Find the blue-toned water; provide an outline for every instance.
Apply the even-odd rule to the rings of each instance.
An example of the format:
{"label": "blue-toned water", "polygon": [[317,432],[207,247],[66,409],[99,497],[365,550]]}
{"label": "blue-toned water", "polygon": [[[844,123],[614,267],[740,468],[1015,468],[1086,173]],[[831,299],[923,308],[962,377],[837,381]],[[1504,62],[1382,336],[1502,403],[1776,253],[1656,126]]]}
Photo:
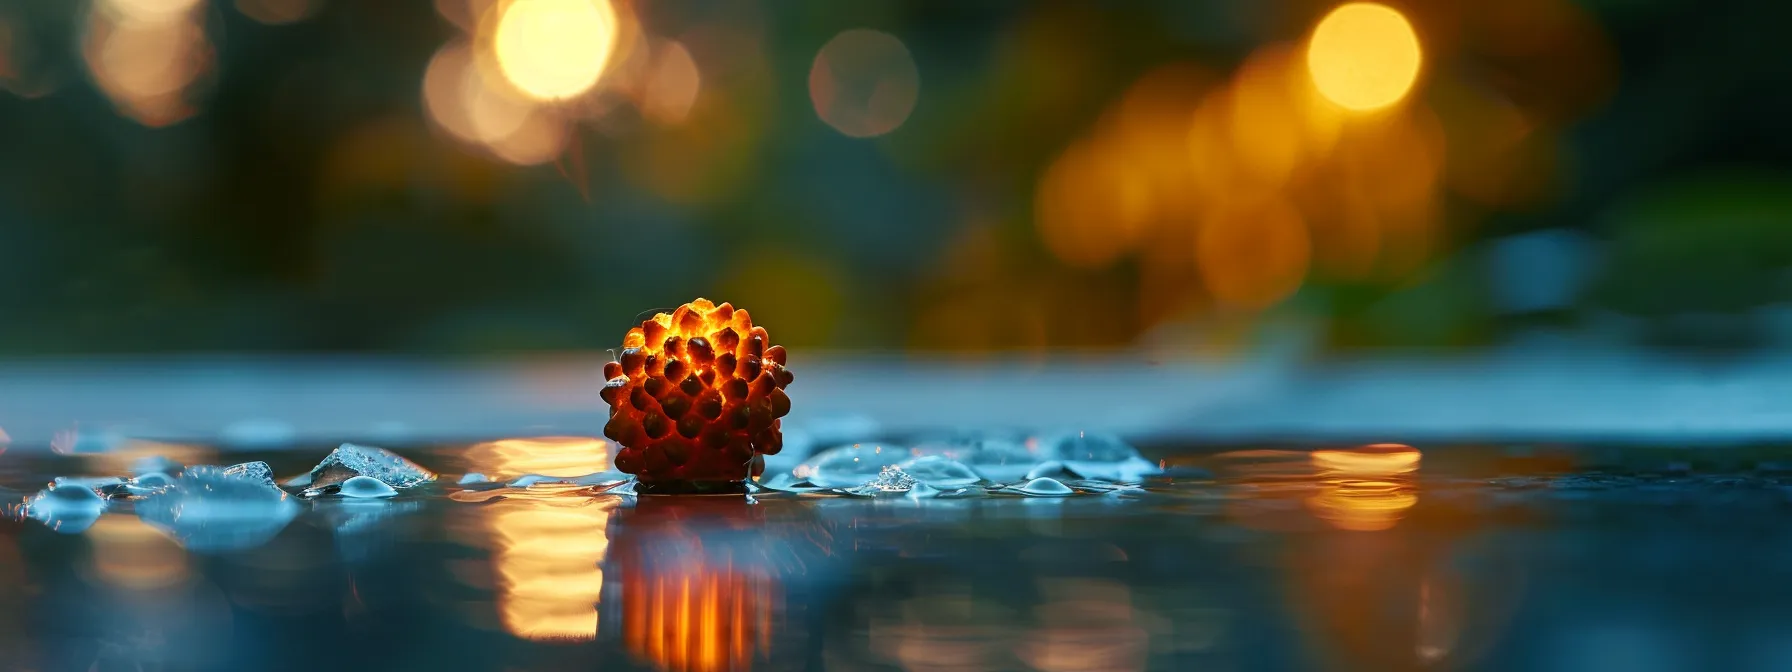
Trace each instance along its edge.
{"label": "blue-toned water", "polygon": [[[1776,448],[1664,449],[1553,446],[1179,447],[1068,455],[1044,438],[1013,444],[1033,455],[1028,471],[1056,474],[962,481],[980,466],[917,441],[881,443],[896,456],[848,493],[773,473],[749,496],[642,496],[608,470],[608,444],[580,437],[544,437],[396,448],[397,457],[360,454],[363,470],[318,489],[315,469],[332,445],[254,454],[139,441],[87,456],[16,450],[0,455],[0,485],[15,514],[0,524],[0,646],[8,670],[184,670],[941,669],[980,670],[1791,670],[1792,662],[1792,452]],[[1077,460],[1104,454],[1155,474],[1099,479]]]}

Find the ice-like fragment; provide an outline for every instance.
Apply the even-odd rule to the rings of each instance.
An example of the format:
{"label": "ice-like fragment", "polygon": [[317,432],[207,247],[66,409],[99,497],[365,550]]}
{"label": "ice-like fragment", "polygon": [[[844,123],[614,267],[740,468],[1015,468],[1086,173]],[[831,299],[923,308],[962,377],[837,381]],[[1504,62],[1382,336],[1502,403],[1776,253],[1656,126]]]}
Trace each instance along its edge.
{"label": "ice-like fragment", "polygon": [[897,466],[920,482],[934,487],[947,489],[961,487],[979,482],[983,479],[968,466],[943,455],[927,455],[900,462]]}
{"label": "ice-like fragment", "polygon": [[984,479],[996,482],[1012,482],[1022,479],[1029,470],[1042,459],[1019,442],[998,438],[973,438],[967,439],[931,442],[915,446],[913,452],[917,455],[940,455],[956,461],[970,468]]}
{"label": "ice-like fragment", "polygon": [[229,477],[244,478],[263,482],[271,486],[275,485],[271,468],[265,461],[256,461],[231,465],[223,469],[223,474]]}
{"label": "ice-like fragment", "polygon": [[1059,497],[1072,495],[1076,492],[1056,479],[1042,477],[1033,479],[1022,485],[1011,489],[1027,496],[1043,497]]}
{"label": "ice-like fragment", "polygon": [[163,472],[151,472],[136,477],[125,482],[124,491],[133,497],[144,497],[160,491],[174,484],[175,478]]}
{"label": "ice-like fragment", "polygon": [[309,473],[310,480],[302,494],[308,497],[319,495],[328,487],[342,483],[356,476],[368,476],[399,490],[410,488],[435,480],[436,474],[394,453],[380,448],[344,443],[332,452]]}
{"label": "ice-like fragment", "polygon": [[129,468],[132,475],[139,477],[154,473],[159,473],[171,475],[181,469],[181,464],[165,456],[159,455],[151,455],[133,461]]}
{"label": "ice-like fragment", "polygon": [[107,501],[91,487],[75,484],[58,484],[46,489],[25,501],[24,511],[27,516],[42,522],[52,530],[66,534],[75,534],[85,530],[96,522],[106,509]]}
{"label": "ice-like fragment", "polygon": [[917,501],[927,499],[937,498],[941,495],[941,491],[923,482],[916,484],[908,490],[904,496],[908,499]]}
{"label": "ice-like fragment", "polygon": [[471,472],[464,475],[458,480],[457,484],[461,485],[465,485],[490,482],[491,478],[481,473],[475,472]]}
{"label": "ice-like fragment", "polygon": [[188,549],[195,552],[215,552],[253,547],[272,539],[296,516],[299,507],[292,497],[270,483],[258,479],[228,474],[225,468],[187,468],[172,485],[137,502],[135,511],[143,521],[163,530]]}
{"label": "ice-like fragment", "polygon": [[1114,435],[1078,433],[1060,435],[1046,442],[1045,456],[1062,462],[1065,467],[1083,478],[1125,482],[1137,482],[1145,476],[1159,473],[1158,465],[1144,459],[1134,447]]}
{"label": "ice-like fragment", "polygon": [[898,493],[905,493],[912,489],[918,482],[914,477],[906,473],[899,467],[891,465],[882,469],[877,477],[861,485],[845,489],[846,493],[862,496],[874,496]]}
{"label": "ice-like fragment", "polygon": [[353,477],[340,483],[339,494],[344,497],[361,499],[389,497],[397,495],[397,491],[382,481],[365,475]]}
{"label": "ice-like fragment", "polygon": [[858,486],[876,478],[884,468],[894,466],[912,455],[904,448],[894,445],[863,443],[835,447],[819,453],[792,471],[794,476],[824,488],[846,488]]}

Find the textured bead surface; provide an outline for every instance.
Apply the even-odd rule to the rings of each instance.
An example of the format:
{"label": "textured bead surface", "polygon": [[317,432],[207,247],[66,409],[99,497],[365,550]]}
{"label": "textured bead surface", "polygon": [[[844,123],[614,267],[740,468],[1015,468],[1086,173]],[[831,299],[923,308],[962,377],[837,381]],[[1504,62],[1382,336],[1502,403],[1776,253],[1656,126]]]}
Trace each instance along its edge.
{"label": "textured bead surface", "polygon": [[606,381],[602,396],[611,409],[605,435],[623,446],[615,461],[618,469],[648,482],[685,481],[742,481],[763,471],[762,455],[776,455],[782,447],[781,418],[789,412],[790,400],[783,390],[794,378],[785,368],[786,349],[771,344],[765,328],[753,325],[747,311],[699,298],[668,313],[659,313],[626,334],[618,361],[605,366]]}

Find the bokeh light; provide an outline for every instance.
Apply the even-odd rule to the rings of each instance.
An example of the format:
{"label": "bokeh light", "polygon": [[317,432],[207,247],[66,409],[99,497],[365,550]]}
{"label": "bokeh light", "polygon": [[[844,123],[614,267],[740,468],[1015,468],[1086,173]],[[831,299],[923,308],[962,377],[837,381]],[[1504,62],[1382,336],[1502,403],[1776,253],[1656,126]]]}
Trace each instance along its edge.
{"label": "bokeh light", "polygon": [[1224,206],[1205,222],[1197,241],[1197,254],[1203,279],[1214,299],[1223,305],[1236,308],[1259,309],[1275,304],[1299,288],[1306,276],[1311,254],[1311,244],[1308,231],[1299,211],[1281,200],[1269,200],[1257,204],[1237,203]]}
{"label": "bokeh light", "polygon": [[642,87],[639,106],[643,115],[654,122],[666,125],[680,124],[688,117],[700,91],[701,76],[695,60],[683,44],[669,40],[656,48]]}
{"label": "bokeh light", "polygon": [[505,78],[527,95],[542,100],[562,100],[577,96],[592,88],[602,75],[616,45],[619,34],[619,20],[608,0],[515,0],[502,8],[494,31],[493,47]]}
{"label": "bokeh light", "polygon": [[816,55],[809,77],[809,91],[817,114],[826,123],[845,135],[862,138],[887,134],[900,127],[912,112],[918,99],[920,80],[917,67],[907,47],[897,38],[887,33],[865,29],[843,31],[827,42]]}
{"label": "bokeh light", "polygon": [[476,53],[471,45],[457,41],[443,46],[431,60],[425,72],[423,91],[425,109],[436,126],[462,142],[482,148],[501,159],[519,165],[532,165],[547,162],[559,155],[568,138],[568,123],[556,110],[531,100],[479,66]]}
{"label": "bokeh light", "polygon": [[181,4],[173,0],[114,0],[91,11],[82,54],[94,81],[121,113],[151,127],[167,126],[187,118],[196,112],[189,98],[190,90],[213,63],[213,51],[199,15],[192,11],[192,3]]}
{"label": "bokeh light", "polygon": [[1403,98],[1412,87],[1418,75],[1422,59],[1421,47],[1412,25],[1398,11],[1380,4],[1359,2],[1342,5],[1325,16],[1315,28],[1308,45],[1307,64],[1314,84],[1326,98],[1343,107],[1355,110],[1373,110],[1389,106]]}
{"label": "bokeh light", "polygon": [[301,21],[314,15],[322,8],[324,0],[235,0],[235,6],[238,11],[253,20],[268,25],[280,25]]}

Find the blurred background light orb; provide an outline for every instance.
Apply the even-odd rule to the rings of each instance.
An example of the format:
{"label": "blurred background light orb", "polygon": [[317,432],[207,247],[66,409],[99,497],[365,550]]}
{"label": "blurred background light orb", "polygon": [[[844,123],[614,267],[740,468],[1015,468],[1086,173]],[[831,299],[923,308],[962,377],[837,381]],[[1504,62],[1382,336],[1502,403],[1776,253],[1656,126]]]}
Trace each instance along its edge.
{"label": "blurred background light orb", "polygon": [[917,103],[920,83],[918,69],[907,47],[897,38],[887,33],[866,29],[854,29],[839,33],[822,47],[816,55],[809,78],[809,90],[817,114],[826,123],[847,136],[859,138],[874,137],[892,132],[904,123]]}
{"label": "blurred background light orb", "polygon": [[1422,61],[1421,47],[1411,23],[1396,10],[1380,4],[1357,2],[1339,6],[1324,17],[1314,30],[1307,48],[1307,65],[1313,83],[1325,98],[1342,107],[1362,111],[1374,110],[1394,104],[1408,93],[1416,80]]}
{"label": "blurred background light orb", "polygon": [[281,25],[301,21],[314,15],[321,9],[324,0],[235,0],[235,6],[238,11],[253,20],[266,25]]}
{"label": "blurred background light orb", "polygon": [[528,96],[544,100],[561,100],[577,96],[592,88],[604,72],[616,44],[619,32],[618,16],[607,0],[517,0],[503,8],[496,25],[493,43],[500,68],[505,78]]}

